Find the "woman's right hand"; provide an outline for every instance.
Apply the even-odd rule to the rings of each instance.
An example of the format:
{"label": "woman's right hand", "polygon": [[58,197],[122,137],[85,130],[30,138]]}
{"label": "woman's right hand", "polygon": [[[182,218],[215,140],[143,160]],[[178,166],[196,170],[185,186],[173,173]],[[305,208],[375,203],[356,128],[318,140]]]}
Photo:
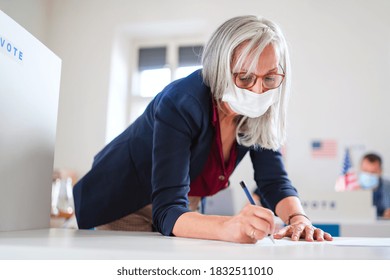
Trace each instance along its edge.
{"label": "woman's right hand", "polygon": [[248,204],[237,215],[230,217],[223,222],[221,239],[227,241],[241,243],[255,243],[259,240],[264,238],[273,233],[275,229],[274,219],[274,215],[272,211],[263,207],[254,205]]}

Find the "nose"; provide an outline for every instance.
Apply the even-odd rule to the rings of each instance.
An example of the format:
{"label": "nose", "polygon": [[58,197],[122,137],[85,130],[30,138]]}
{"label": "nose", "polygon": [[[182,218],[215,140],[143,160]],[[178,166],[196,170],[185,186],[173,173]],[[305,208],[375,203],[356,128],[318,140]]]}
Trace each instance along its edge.
{"label": "nose", "polygon": [[248,89],[251,91],[255,93],[261,94],[267,91],[267,89],[263,87],[262,79],[259,77],[258,79],[257,77],[256,83],[250,88]]}

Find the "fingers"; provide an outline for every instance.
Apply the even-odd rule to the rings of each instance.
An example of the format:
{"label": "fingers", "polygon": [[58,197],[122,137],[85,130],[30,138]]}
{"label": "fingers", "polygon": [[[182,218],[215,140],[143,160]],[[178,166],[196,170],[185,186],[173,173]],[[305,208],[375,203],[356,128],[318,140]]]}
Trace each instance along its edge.
{"label": "fingers", "polygon": [[274,230],[274,217],[273,213],[269,210],[259,206],[253,205],[246,205],[238,214],[233,216],[226,219],[221,223],[222,227],[221,235],[223,240],[241,243],[255,243],[259,240],[265,237]]}
{"label": "fingers", "polygon": [[386,219],[390,218],[390,208],[389,208],[385,210],[383,214],[383,218],[387,218]]}
{"label": "fingers", "polygon": [[252,229],[248,235],[248,237],[249,237],[255,241],[260,240],[266,237],[267,236],[269,235],[264,232],[264,231],[256,229],[257,228],[252,228]]}
{"label": "fingers", "polygon": [[257,239],[261,239],[268,235],[268,234],[272,233],[272,225],[266,220],[257,216],[252,216],[249,220],[249,224],[251,228],[256,230],[256,235]]}
{"label": "fingers", "polygon": [[256,234],[256,229],[253,228],[249,237],[252,239],[256,239],[257,241]]}
{"label": "fingers", "polygon": [[324,235],[324,239],[327,241],[332,241],[333,240],[333,236],[332,238],[331,234],[325,232]]}
{"label": "fingers", "polygon": [[293,227],[292,236],[291,234],[291,239],[294,241],[298,241],[300,238],[305,228],[305,225],[297,225],[299,226]]}
{"label": "fingers", "polygon": [[315,240],[314,239],[313,236],[316,229],[312,226],[306,226],[305,229],[305,240],[310,242]]}
{"label": "fingers", "polygon": [[297,224],[295,225],[290,225],[283,228],[277,232],[274,236],[275,239],[280,239],[286,237],[290,237],[292,241],[297,241],[301,238],[304,238],[305,240],[310,242],[315,240],[316,241],[332,241],[333,237],[328,233],[322,230],[311,225],[303,224]]}
{"label": "fingers", "polygon": [[248,222],[245,231],[248,237],[252,239],[258,240],[262,239],[268,235],[268,234],[273,233],[275,227],[274,222],[274,217],[273,212],[269,210],[262,207],[251,205],[247,205],[242,211],[243,219]]}
{"label": "fingers", "polygon": [[252,238],[250,239],[260,240],[262,239],[268,235],[264,230],[252,227],[250,231],[249,232],[248,237]]}
{"label": "fingers", "polygon": [[278,231],[278,232],[273,235],[275,239],[281,239],[283,238],[291,235],[290,233],[292,229],[292,227],[291,226],[287,226],[285,227],[284,227]]}
{"label": "fingers", "polygon": [[317,228],[315,231],[314,235],[314,239],[318,241],[324,241],[324,240],[328,241],[332,241],[333,239],[333,238],[330,233],[325,232],[322,230]]}
{"label": "fingers", "polygon": [[317,228],[314,233],[313,238],[318,241],[332,241],[333,239],[333,238],[330,233],[325,232],[322,230]]}
{"label": "fingers", "polygon": [[317,228],[316,228],[314,232],[314,238],[318,241],[324,241],[324,233],[321,229]]}
{"label": "fingers", "polygon": [[312,225],[298,224],[297,226],[293,226],[293,230],[292,233],[291,238],[293,241],[297,241],[301,238],[304,238],[305,240],[310,242],[315,240],[320,241],[324,241],[324,233],[321,229],[313,227]]}
{"label": "fingers", "polygon": [[[245,243],[255,243],[269,234],[274,232],[275,228],[274,216],[272,211],[259,206],[251,205],[246,205],[236,217],[235,215],[239,231],[237,231],[238,235],[235,239],[242,239],[238,242]],[[314,227],[313,225],[306,222],[300,222],[284,227],[272,235],[276,239],[281,239],[285,237],[290,237],[292,241],[297,241],[301,239],[304,239],[309,242],[316,241],[330,241],[334,239],[329,233],[325,232],[319,228]]]}
{"label": "fingers", "polygon": [[[251,222],[252,226],[258,229],[262,229],[266,235],[274,233],[275,230],[274,215],[272,211],[268,209],[262,207],[250,205],[248,205],[249,211],[252,211],[254,216],[255,216],[260,219],[252,219]],[[266,226],[269,228],[264,228],[264,226]],[[265,220],[266,224],[263,224]]]}
{"label": "fingers", "polygon": [[245,235],[240,242],[241,243],[251,243],[253,244],[257,242],[259,238],[257,237],[257,233],[256,229],[253,228],[248,231],[247,230]]}

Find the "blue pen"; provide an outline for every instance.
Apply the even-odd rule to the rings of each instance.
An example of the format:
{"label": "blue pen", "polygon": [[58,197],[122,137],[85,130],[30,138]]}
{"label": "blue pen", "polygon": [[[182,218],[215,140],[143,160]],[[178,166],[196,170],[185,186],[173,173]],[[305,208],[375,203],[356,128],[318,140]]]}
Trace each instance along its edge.
{"label": "blue pen", "polygon": [[[241,181],[240,184],[246,195],[249,201],[252,205],[256,205],[256,204],[246,185],[244,181]],[[268,235],[268,236],[274,244],[275,244],[275,243],[274,239],[272,235]]]}

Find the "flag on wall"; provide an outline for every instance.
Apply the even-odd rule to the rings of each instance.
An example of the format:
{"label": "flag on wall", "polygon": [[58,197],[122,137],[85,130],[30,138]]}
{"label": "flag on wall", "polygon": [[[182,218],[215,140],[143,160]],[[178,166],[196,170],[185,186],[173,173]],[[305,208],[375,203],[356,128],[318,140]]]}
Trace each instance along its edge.
{"label": "flag on wall", "polygon": [[337,155],[337,141],[333,140],[313,140],[311,144],[311,154],[313,158],[335,158]]}
{"label": "flag on wall", "polygon": [[357,175],[353,169],[349,149],[347,148],[345,152],[342,169],[342,171],[340,175],[336,181],[335,188],[336,191],[346,191],[359,189],[360,187],[358,183]]}

